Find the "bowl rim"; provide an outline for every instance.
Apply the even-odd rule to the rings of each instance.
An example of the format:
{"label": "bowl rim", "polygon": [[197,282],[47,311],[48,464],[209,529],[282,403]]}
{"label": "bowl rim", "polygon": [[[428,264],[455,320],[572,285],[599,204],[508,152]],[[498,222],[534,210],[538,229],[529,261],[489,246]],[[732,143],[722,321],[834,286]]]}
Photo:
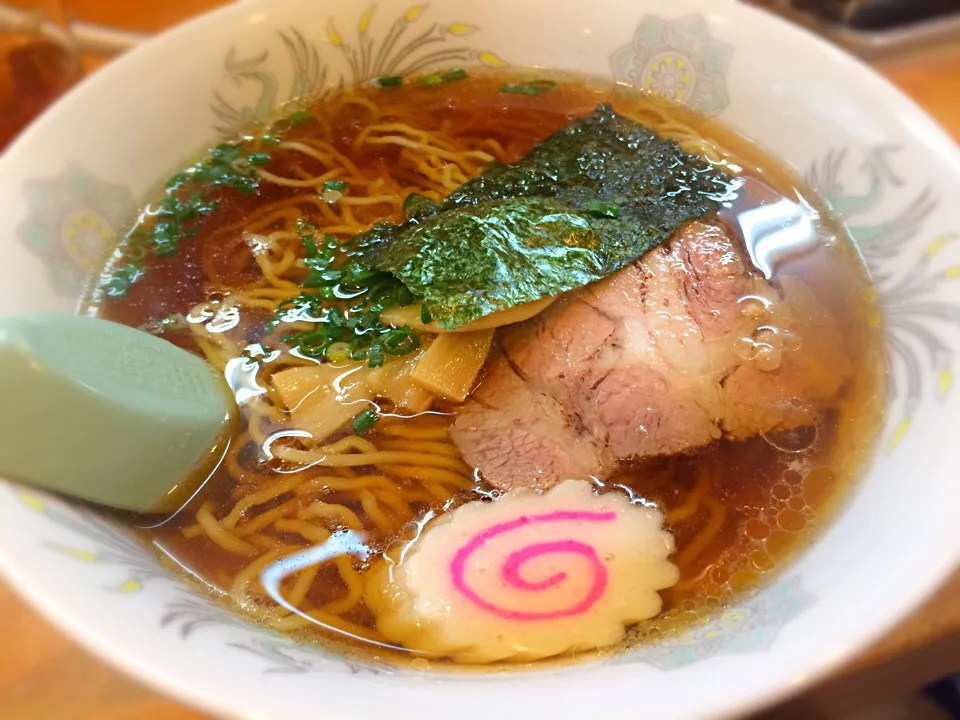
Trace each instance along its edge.
{"label": "bowl rim", "polygon": [[[31,569],[18,563],[14,553],[0,545],[0,573],[17,595],[67,637],[118,672],[167,697],[218,717],[237,717],[228,700],[190,680],[185,673],[171,673],[170,661],[136,652],[119,640],[119,633],[85,623],[72,613],[69,604],[62,596],[47,596],[33,579]],[[851,79],[868,85],[886,105],[899,105],[915,123],[913,138],[933,152],[951,146],[953,155],[946,159],[960,179],[960,149],[948,133],[919,104],[867,64],[810,31],[762,9],[733,0],[715,0],[703,11],[750,18],[775,35],[787,35],[836,62]],[[129,65],[162,58],[183,38],[204,36],[222,23],[236,23],[246,16],[269,14],[278,7],[274,0],[245,0],[217,7],[178,24],[150,38],[81,81],[49,107],[10,146],[0,159],[1,174],[8,155],[61,122],[60,115],[93,88],[109,88],[126,73]],[[710,717],[731,718],[755,712],[804,691],[844,665],[915,610],[955,572],[960,555],[960,543],[956,543],[950,560],[945,552],[942,560],[928,565],[921,582],[915,582],[898,606],[887,605],[874,624],[860,632],[857,641],[806,665],[803,676],[740,695]],[[287,5],[306,5],[305,0],[284,0]]]}

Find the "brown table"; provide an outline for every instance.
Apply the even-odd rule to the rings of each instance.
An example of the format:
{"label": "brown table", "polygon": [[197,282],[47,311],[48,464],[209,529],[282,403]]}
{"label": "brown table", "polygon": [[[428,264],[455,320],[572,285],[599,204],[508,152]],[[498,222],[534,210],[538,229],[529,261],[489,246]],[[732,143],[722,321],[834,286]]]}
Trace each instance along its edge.
{"label": "brown table", "polygon": [[[0,584],[0,720],[204,720],[204,716],[159,697],[103,665],[61,635]],[[840,718],[867,705],[906,694],[941,676],[960,672],[960,572],[942,590],[908,620],[838,674],[762,718]],[[954,137],[960,139],[960,43],[874,63],[880,71],[936,117]],[[151,33],[198,12],[223,4],[224,0],[137,0],[133,2],[113,2],[109,0],[67,0],[67,4],[79,19]],[[93,58],[87,64],[91,69],[100,63]],[[13,4],[29,5],[28,0],[16,0]]]}

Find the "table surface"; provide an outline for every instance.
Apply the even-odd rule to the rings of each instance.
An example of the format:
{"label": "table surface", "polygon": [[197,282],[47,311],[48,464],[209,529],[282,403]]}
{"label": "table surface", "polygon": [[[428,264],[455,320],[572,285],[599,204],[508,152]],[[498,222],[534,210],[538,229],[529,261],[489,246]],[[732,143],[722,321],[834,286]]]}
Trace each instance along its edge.
{"label": "table surface", "polygon": [[[205,716],[153,694],[95,659],[60,634],[4,586],[0,587],[0,720],[205,720]],[[911,691],[943,675],[960,672],[960,572],[913,616],[834,676],[763,718],[839,718],[868,704]],[[956,138],[960,139],[960,42],[873,63],[879,71],[919,103]],[[71,12],[80,20],[145,32],[155,32],[193,14],[223,4],[224,0],[140,0],[120,3],[109,0],[67,0]],[[29,0],[15,0],[11,4],[29,6]]]}

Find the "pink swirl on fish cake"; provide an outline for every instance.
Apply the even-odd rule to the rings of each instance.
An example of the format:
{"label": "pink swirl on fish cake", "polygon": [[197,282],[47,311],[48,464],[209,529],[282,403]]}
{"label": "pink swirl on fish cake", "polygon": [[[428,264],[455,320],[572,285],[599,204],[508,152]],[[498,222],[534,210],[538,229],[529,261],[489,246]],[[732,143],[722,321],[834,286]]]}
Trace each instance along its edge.
{"label": "pink swirl on fish cake", "polygon": [[515,520],[494,525],[477,534],[455,554],[450,566],[454,587],[463,595],[480,608],[503,619],[523,621],[549,620],[580,615],[586,612],[604,596],[608,583],[607,569],[592,546],[576,540],[560,540],[533,544],[515,551],[508,556],[501,569],[501,577],[508,586],[523,591],[542,591],[558,585],[567,577],[567,572],[559,572],[541,581],[531,582],[522,577],[520,572],[524,563],[550,553],[565,553],[579,555],[587,559],[593,574],[593,582],[584,599],[571,608],[547,612],[531,612],[512,610],[500,607],[485,599],[468,585],[465,577],[467,561],[471,555],[495,537],[532,524],[565,521],[610,522],[617,518],[616,512],[556,511],[546,514],[522,516]]}

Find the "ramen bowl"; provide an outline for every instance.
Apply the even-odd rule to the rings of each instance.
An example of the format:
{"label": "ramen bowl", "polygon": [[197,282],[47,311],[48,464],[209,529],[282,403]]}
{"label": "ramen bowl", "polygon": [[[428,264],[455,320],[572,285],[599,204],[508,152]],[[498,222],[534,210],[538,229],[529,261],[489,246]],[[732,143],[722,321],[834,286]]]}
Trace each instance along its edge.
{"label": "ramen bowl", "polygon": [[669,6],[649,0],[460,3],[447,0],[418,5],[386,0],[370,6],[306,0],[248,0],[206,15],[144,45],[87,80],[45,114],[0,160],[0,198],[5,209],[0,250],[7,271],[0,287],[0,314],[9,315],[38,310],[76,311],[84,289],[150,192],[201,149],[302,95],[384,74],[377,51],[390,44],[408,67],[536,67],[571,71],[635,86],[712,118],[755,141],[803,176],[846,224],[873,276],[886,324],[890,388],[882,437],[864,478],[834,523],[773,580],[701,626],[595,662],[503,672],[442,673],[354,658],[252,625],[189,585],[126,528],[92,510],[9,482],[0,483],[0,569],[17,590],[62,630],[108,662],[154,688],[223,718],[393,717],[397,718],[576,717],[726,717],[740,715],[793,693],[846,661],[909,612],[955,567],[960,551],[953,510],[960,502],[956,437],[960,400],[950,389],[960,347],[958,276],[960,224],[948,204],[960,185],[960,159],[952,141],[911,102],[861,64],[802,31],[739,3],[678,0]]}

